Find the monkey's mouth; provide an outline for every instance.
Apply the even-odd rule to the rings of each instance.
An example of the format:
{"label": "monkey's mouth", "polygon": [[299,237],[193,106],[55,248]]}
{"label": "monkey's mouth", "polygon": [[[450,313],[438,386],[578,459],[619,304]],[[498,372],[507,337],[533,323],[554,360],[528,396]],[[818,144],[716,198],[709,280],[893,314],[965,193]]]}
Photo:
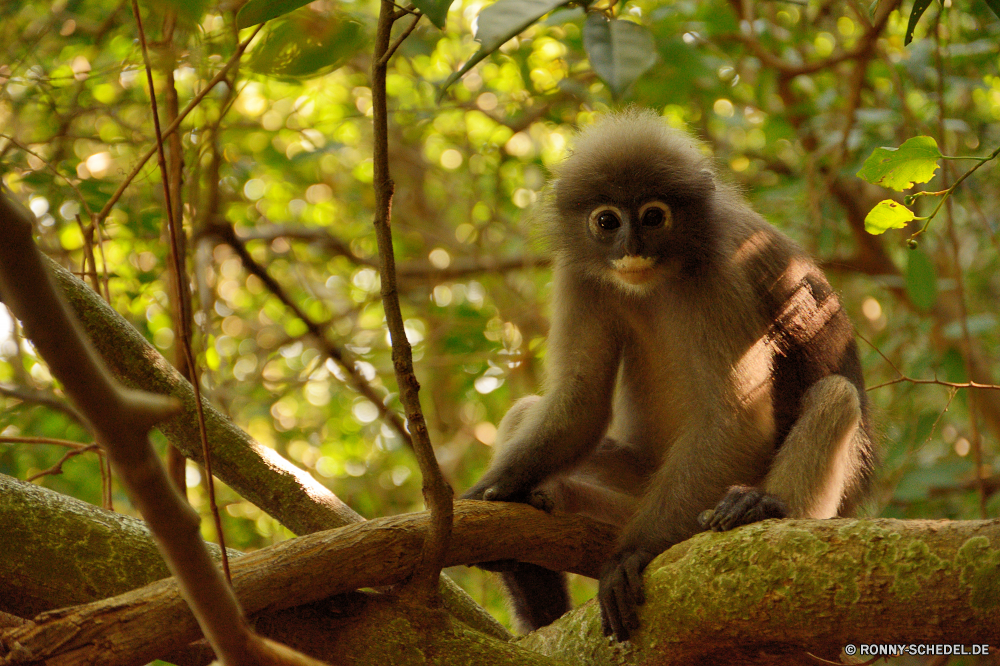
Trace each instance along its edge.
{"label": "monkey's mouth", "polygon": [[611,262],[615,276],[621,280],[630,284],[637,285],[647,282],[654,277],[657,272],[657,264],[654,258],[638,256],[626,256]]}

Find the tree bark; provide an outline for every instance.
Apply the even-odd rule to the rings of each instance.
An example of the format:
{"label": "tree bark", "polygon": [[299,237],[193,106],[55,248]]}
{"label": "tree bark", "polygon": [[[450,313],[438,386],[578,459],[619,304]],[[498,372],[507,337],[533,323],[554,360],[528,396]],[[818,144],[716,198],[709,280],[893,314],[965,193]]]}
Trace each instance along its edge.
{"label": "tree bark", "polygon": [[[416,565],[429,519],[426,513],[380,519],[295,539],[239,558],[234,564],[234,586],[258,632],[332,663],[546,663],[545,658],[571,664],[816,663],[806,652],[833,660],[848,643],[937,643],[986,644],[1000,636],[1000,521],[910,521],[888,520],[768,521],[723,534],[703,533],[667,551],[651,564],[646,575],[648,598],[641,615],[642,627],[629,644],[619,644],[602,637],[596,604],[587,603],[550,626],[517,641],[517,647],[484,637],[441,614],[406,604],[389,594],[351,592],[359,587],[385,585],[405,578]],[[0,642],[9,652],[0,664],[14,664],[43,659],[49,664],[140,664],[198,639],[198,631],[171,578],[118,597],[36,618],[36,624],[3,630]],[[548,515],[525,506],[464,501],[456,503],[455,535],[447,564],[512,558],[594,576],[615,542],[612,528],[566,514]],[[49,574],[43,563],[60,554],[68,563],[81,556],[44,532],[26,531],[35,559],[19,568],[25,575],[44,578]],[[15,481],[4,486],[30,499],[37,491]],[[89,542],[96,551],[107,552],[101,542],[120,528],[96,526],[110,535]],[[36,510],[23,499],[21,512]]]}

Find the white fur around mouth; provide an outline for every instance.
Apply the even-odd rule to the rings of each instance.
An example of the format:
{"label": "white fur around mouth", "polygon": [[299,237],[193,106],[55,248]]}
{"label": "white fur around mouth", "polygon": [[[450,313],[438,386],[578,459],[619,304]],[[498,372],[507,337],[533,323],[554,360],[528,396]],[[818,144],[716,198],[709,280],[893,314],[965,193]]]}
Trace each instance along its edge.
{"label": "white fur around mouth", "polygon": [[615,272],[616,277],[630,284],[641,284],[652,278],[655,272],[656,264],[655,260],[649,257],[635,256],[626,256],[612,261],[612,266]]}

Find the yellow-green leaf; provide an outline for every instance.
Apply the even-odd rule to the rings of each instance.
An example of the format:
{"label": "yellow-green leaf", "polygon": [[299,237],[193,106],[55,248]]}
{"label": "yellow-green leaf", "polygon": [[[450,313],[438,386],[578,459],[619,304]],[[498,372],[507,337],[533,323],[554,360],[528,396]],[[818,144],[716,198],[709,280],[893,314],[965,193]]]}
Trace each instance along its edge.
{"label": "yellow-green leaf", "polygon": [[890,229],[903,228],[916,217],[907,207],[893,200],[882,200],[867,214],[865,221],[865,228],[868,233],[875,235],[879,235]]}
{"label": "yellow-green leaf", "polygon": [[927,136],[917,136],[906,141],[898,148],[876,148],[866,161],[857,175],[868,182],[900,191],[910,188],[916,183],[925,183],[932,179],[937,169],[937,160],[942,157],[934,138]]}

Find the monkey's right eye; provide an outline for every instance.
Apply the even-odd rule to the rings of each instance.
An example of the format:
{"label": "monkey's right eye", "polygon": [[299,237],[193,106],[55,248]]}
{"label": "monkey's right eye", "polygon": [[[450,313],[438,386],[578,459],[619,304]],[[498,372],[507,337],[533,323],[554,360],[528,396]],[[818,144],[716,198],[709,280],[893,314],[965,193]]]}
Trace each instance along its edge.
{"label": "monkey's right eye", "polygon": [[609,211],[605,211],[598,216],[597,220],[598,226],[605,230],[612,230],[619,227],[621,223],[617,216],[613,213]]}
{"label": "monkey's right eye", "polygon": [[621,227],[621,218],[617,211],[609,207],[602,207],[595,210],[591,215],[590,219],[593,230],[598,233],[613,231]]}

